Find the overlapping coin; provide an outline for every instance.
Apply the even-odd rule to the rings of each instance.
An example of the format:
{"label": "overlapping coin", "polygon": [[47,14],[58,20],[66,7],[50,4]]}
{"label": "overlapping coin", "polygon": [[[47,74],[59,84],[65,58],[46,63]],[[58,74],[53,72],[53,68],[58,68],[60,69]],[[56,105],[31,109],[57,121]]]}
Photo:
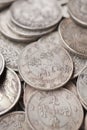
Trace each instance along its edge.
{"label": "overlapping coin", "polygon": [[37,89],[46,90],[51,90],[56,89],[63,86],[65,84],[66,84],[71,77],[73,72],[73,63],[71,58],[69,54],[64,48],[60,47],[59,47],[57,43],[52,44],[49,42],[44,42],[44,44],[41,43],[43,42],[36,42],[29,45],[26,47],[25,48],[20,55],[19,60],[19,67],[18,67],[20,74],[26,83],[33,87]]}
{"label": "overlapping coin", "polygon": [[17,102],[18,102],[21,92],[21,86],[20,81],[18,77],[14,71],[9,68],[6,68],[6,69],[1,78],[0,79],[0,115],[4,114],[14,107]]}
{"label": "overlapping coin", "polygon": [[83,119],[83,110],[81,105],[78,99],[74,94],[67,90],[63,88],[57,91],[47,92],[36,92],[30,96],[27,106],[26,111],[28,122],[31,127],[36,130],[40,130],[42,129],[46,130],[50,129],[51,130],[58,130],[56,129],[64,130],[77,130],[81,126]]}

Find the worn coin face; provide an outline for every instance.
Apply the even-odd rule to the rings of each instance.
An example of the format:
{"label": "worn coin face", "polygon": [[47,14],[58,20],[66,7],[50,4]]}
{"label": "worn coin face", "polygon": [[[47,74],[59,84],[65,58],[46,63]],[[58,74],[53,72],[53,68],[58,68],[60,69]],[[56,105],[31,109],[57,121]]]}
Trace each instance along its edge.
{"label": "worn coin face", "polygon": [[27,44],[28,43],[20,43],[19,41],[19,43],[11,41],[5,37],[0,33],[0,51],[3,55],[6,62],[6,66],[13,69],[13,70],[18,71],[18,58],[21,51]]}
{"label": "worn coin face", "polygon": [[12,108],[14,107],[18,100],[20,96],[21,90],[21,86],[20,81],[18,77],[14,71],[8,68],[7,68],[5,72],[4,71],[3,75],[0,80],[0,115],[1,115],[7,112]]}
{"label": "worn coin face", "polygon": [[87,105],[87,68],[86,66],[78,77],[77,84],[77,91],[79,96],[83,103]]}
{"label": "worn coin face", "polygon": [[20,55],[19,60],[19,66],[18,68],[21,75],[25,82],[31,86],[37,89],[46,90],[51,90],[56,89],[63,86],[64,84],[68,82],[68,81],[71,77],[73,70],[73,63],[71,58],[69,54],[64,48],[60,47],[56,43],[52,44],[49,42],[44,42],[44,44],[41,43],[43,42],[36,42],[29,45],[24,49]]}
{"label": "worn coin face", "polygon": [[32,29],[43,29],[53,26],[59,22],[62,17],[61,8],[57,2],[56,0],[30,0],[26,1],[22,0],[20,2],[20,0],[16,2],[12,5],[11,9],[12,21],[23,28]]}
{"label": "worn coin face", "polygon": [[27,84],[25,83],[24,95],[23,96],[24,105],[27,106],[28,101],[32,93],[35,92],[36,89],[35,89],[31,87]]}
{"label": "worn coin face", "polygon": [[69,11],[70,14],[73,19],[80,24],[84,26],[87,26],[87,0],[70,0],[68,5]]}
{"label": "worn coin face", "polygon": [[87,57],[87,29],[85,28],[83,28],[74,23],[71,19],[64,19],[60,24],[59,28],[59,32],[61,39],[63,42],[65,47],[71,51],[82,56],[83,56]]}
{"label": "worn coin face", "polygon": [[80,126],[83,120],[83,110],[81,105],[79,101],[75,95],[68,90],[67,90],[63,88],[57,91],[47,92],[36,92],[33,94],[31,96],[28,102],[26,110],[26,114],[27,116],[28,122],[32,127],[33,129],[38,130],[42,130],[40,129],[46,130],[50,129],[51,130],[59,130],[57,129],[64,130],[74,130],[79,129]]}
{"label": "worn coin face", "polygon": [[3,56],[0,52],[0,76],[4,70],[5,65],[5,61]]}
{"label": "worn coin face", "polygon": [[1,117],[0,120],[0,130],[31,130],[31,127],[30,129],[26,121],[25,120],[25,113],[21,111],[15,111],[17,112],[13,112]]}

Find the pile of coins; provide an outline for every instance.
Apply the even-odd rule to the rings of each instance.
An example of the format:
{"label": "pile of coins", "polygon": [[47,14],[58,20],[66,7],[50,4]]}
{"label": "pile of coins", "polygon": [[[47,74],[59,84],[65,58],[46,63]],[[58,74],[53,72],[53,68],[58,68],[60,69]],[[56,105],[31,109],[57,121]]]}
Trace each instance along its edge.
{"label": "pile of coins", "polygon": [[4,0],[0,0],[0,10],[1,8],[0,17],[0,130],[50,130],[87,130],[87,66],[87,28],[87,0]]}

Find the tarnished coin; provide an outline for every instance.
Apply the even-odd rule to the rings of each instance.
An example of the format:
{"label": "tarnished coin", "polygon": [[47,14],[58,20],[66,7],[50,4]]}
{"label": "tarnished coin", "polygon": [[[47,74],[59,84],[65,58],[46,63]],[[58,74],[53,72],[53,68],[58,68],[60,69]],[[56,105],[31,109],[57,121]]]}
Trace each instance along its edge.
{"label": "tarnished coin", "polygon": [[15,33],[19,35],[25,37],[29,37],[27,38],[32,37],[39,37],[43,35],[48,34],[50,32],[51,32],[56,29],[56,26],[54,26],[48,29],[41,30],[35,31],[37,30],[32,30],[24,29],[18,26],[11,21],[9,21],[8,24],[9,29],[10,29]]}
{"label": "tarnished coin", "polygon": [[5,65],[5,61],[3,56],[0,52],[0,76],[4,70]]}
{"label": "tarnished coin", "polygon": [[87,27],[87,0],[70,0],[68,6],[69,12],[72,18],[78,23],[82,25]]}
{"label": "tarnished coin", "polygon": [[84,68],[84,69],[78,77],[77,82],[77,90],[79,97],[82,101],[83,103],[87,105],[87,67]]}
{"label": "tarnished coin", "polygon": [[31,87],[27,84],[25,83],[24,95],[23,96],[24,105],[27,106],[28,101],[32,93],[36,91],[37,90]]}
{"label": "tarnished coin", "polygon": [[61,39],[63,42],[65,47],[71,51],[82,56],[83,56],[87,57],[87,29],[85,28],[83,28],[74,23],[71,19],[64,19],[60,24],[59,28],[59,32]]}
{"label": "tarnished coin", "polygon": [[14,23],[23,28],[32,29],[32,30],[45,29],[51,27],[55,25],[59,22],[62,17],[61,7],[57,2],[57,0],[26,0],[28,1],[22,0],[18,0],[20,1],[17,1],[13,4],[11,8],[11,12],[12,18],[11,18]]}
{"label": "tarnished coin", "polygon": [[15,111],[17,112],[13,112],[1,117],[0,120],[0,130],[31,130],[31,127],[30,129],[26,121],[25,120],[25,113],[21,111]]}
{"label": "tarnished coin", "polygon": [[73,82],[71,81],[65,85],[65,88],[72,92],[73,93],[78,97],[77,90],[77,89]]}
{"label": "tarnished coin", "polygon": [[26,110],[26,113],[29,125],[31,125],[32,128],[36,130],[42,130],[40,129],[46,130],[50,129],[51,130],[77,130],[81,126],[83,119],[83,110],[81,105],[77,97],[72,93],[69,90],[62,88],[57,91],[47,92],[36,92],[33,94],[31,96],[28,102]]}
{"label": "tarnished coin", "polygon": [[26,83],[33,87],[37,89],[46,90],[51,90],[56,89],[63,86],[64,84],[68,82],[68,81],[71,77],[73,70],[73,63],[71,58],[69,54],[64,48],[60,47],[59,47],[57,43],[52,44],[49,42],[44,42],[44,44],[41,43],[43,42],[36,42],[31,44],[26,47],[25,48],[20,55],[19,59],[19,63],[18,67],[20,74]]}
{"label": "tarnished coin", "polygon": [[2,12],[0,15],[0,30],[3,35],[12,40],[15,41],[19,42],[20,41],[21,42],[28,41],[32,41],[35,39],[31,38],[28,38],[22,37],[14,33],[9,29],[7,25],[8,21],[8,11],[4,11],[6,12]]}
{"label": "tarnished coin", "polygon": [[0,51],[3,55],[6,62],[6,66],[13,69],[13,70],[18,71],[18,64],[17,61],[18,63],[18,58],[20,53],[22,50],[27,44],[28,43],[20,43],[19,41],[19,43],[11,41],[5,37],[0,33]]}
{"label": "tarnished coin", "polygon": [[21,92],[21,86],[20,81],[18,77],[14,71],[8,68],[7,68],[5,72],[3,74],[2,78],[0,78],[0,115],[1,115],[7,112],[14,107],[18,100],[20,96]]}

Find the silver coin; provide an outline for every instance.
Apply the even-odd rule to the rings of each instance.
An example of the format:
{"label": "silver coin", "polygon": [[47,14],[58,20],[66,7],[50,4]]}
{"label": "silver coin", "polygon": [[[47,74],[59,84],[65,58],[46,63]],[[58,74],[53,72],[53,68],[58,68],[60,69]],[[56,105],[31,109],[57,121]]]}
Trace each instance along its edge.
{"label": "silver coin", "polygon": [[70,14],[73,19],[78,23],[84,26],[87,26],[87,0],[70,0],[68,5],[69,11]]}
{"label": "silver coin", "polygon": [[5,61],[3,56],[0,52],[0,77],[1,75],[4,70],[5,65]]}
{"label": "silver coin", "polygon": [[82,101],[83,103],[87,105],[87,68],[86,66],[78,77],[77,82],[77,90],[79,97]]}
{"label": "silver coin", "polygon": [[49,42],[45,42],[43,45],[42,42],[36,42],[31,44],[26,47],[25,48],[20,55],[19,59],[19,63],[18,67],[20,74],[26,83],[33,87],[37,89],[46,90],[51,90],[56,89],[63,86],[64,84],[68,82],[68,81],[71,77],[73,70],[73,63],[71,58],[69,54],[64,48],[60,47],[56,43],[52,44]]}
{"label": "silver coin", "polygon": [[62,17],[61,6],[58,5],[56,0],[31,0],[23,1],[25,0],[20,0],[16,2],[12,5],[11,10],[11,12],[12,18],[11,18],[14,23],[23,28],[38,30],[39,29],[45,29],[55,25],[59,22]]}
{"label": "silver coin", "polygon": [[78,97],[77,90],[77,89],[73,82],[71,81],[65,85],[65,88],[72,92],[74,94]]}
{"label": "silver coin", "polygon": [[[14,33],[9,29],[7,25],[8,21],[8,15],[7,10],[6,12],[2,12],[0,15],[0,29],[1,33],[7,37],[8,38],[15,41],[19,42],[30,41],[34,40],[34,38],[28,38],[22,37]],[[35,39],[36,41],[36,38]]]}
{"label": "silver coin", "polygon": [[3,55],[6,62],[6,66],[16,71],[18,71],[18,58],[22,50],[27,44],[28,43],[20,43],[19,41],[19,43],[11,41],[5,37],[0,33],[0,51]]}
{"label": "silver coin", "polygon": [[29,125],[34,129],[37,130],[45,129],[43,130],[49,130],[47,129],[54,130],[59,130],[57,129],[64,130],[77,130],[81,126],[83,119],[83,110],[81,105],[77,97],[72,93],[70,91],[63,88],[62,88],[57,91],[47,92],[36,92],[33,94],[31,96],[28,102],[26,110],[26,114],[28,121]]}
{"label": "silver coin", "polygon": [[81,27],[77,25],[70,19],[64,19],[60,24],[59,28],[59,32],[61,39],[61,41],[63,41],[65,47],[69,50],[81,56],[83,56],[87,57],[87,29]]}
{"label": "silver coin", "polygon": [[25,82],[25,87],[24,91],[23,100],[25,107],[26,107],[29,99],[32,93],[36,91],[37,90],[31,87],[27,84]]}
{"label": "silver coin", "polygon": [[25,120],[25,113],[21,111],[17,111],[15,112],[14,112],[7,114],[6,115],[1,117],[0,120],[0,130],[31,130],[31,127],[30,129],[26,121]]}
{"label": "silver coin", "polygon": [[8,68],[7,68],[2,77],[1,79],[0,77],[0,115],[4,114],[14,107],[17,102],[19,99],[21,92],[21,86],[20,81],[18,77],[14,71]]}
{"label": "silver coin", "polygon": [[11,21],[8,23],[8,27],[15,33],[19,35],[25,37],[29,37],[27,38],[32,37],[40,37],[41,36],[49,33],[56,29],[57,26],[54,26],[48,29],[42,30],[37,30],[39,31],[34,30],[30,30],[24,29],[18,26]]}

